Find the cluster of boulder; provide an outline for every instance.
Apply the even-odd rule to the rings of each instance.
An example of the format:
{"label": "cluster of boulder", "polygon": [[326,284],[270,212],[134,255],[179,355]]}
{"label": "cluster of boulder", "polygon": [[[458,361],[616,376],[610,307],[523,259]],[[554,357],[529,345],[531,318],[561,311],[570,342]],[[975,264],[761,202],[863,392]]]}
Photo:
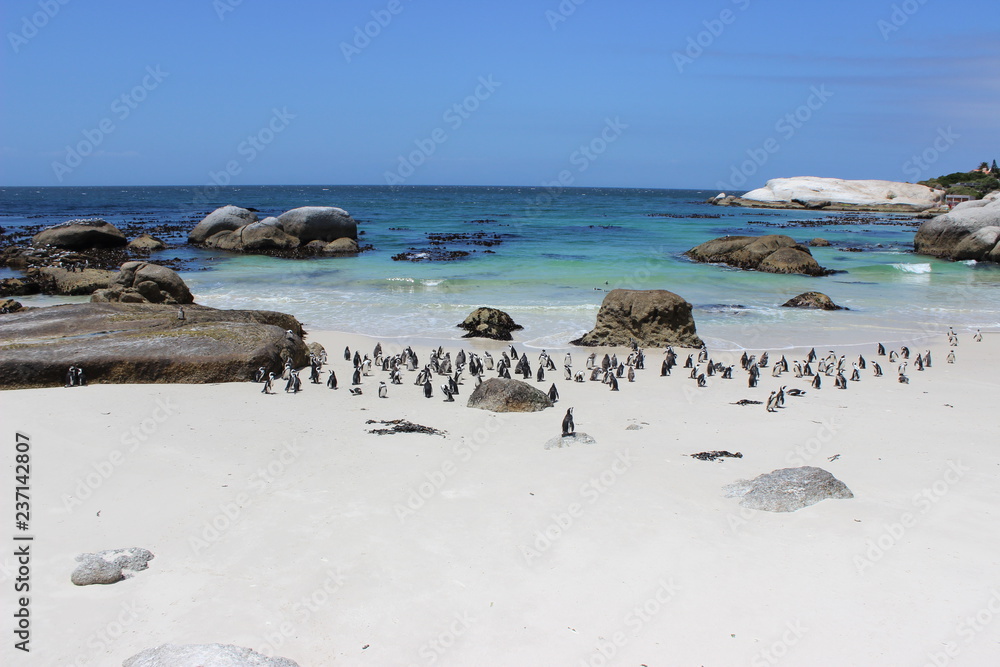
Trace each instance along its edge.
{"label": "cluster of boulder", "polygon": [[107,288],[94,291],[90,301],[97,303],[113,302],[132,303],[141,303],[192,304],[194,299],[188,287],[176,272],[169,268],[145,262],[133,261],[122,265],[119,272],[110,282]]}
{"label": "cluster of boulder", "polygon": [[923,222],[914,239],[915,252],[958,261],[967,260],[987,261],[1000,263],[1000,192],[994,192],[980,200],[969,201],[958,204],[948,213]]}
{"label": "cluster of boulder", "polygon": [[827,275],[833,272],[819,265],[807,246],[798,243],[787,235],[767,235],[759,237],[747,236],[728,236],[711,240],[699,245],[684,254],[697,262],[722,263],[736,268],[783,274],[801,274],[813,276]]}
{"label": "cluster of boulder", "polygon": [[312,206],[295,208],[280,215],[259,220],[255,212],[249,209],[228,205],[211,212],[188,233],[188,242],[222,250],[242,252],[287,251],[302,249],[317,254],[333,255],[354,254],[360,250],[357,241],[357,222],[341,208]]}

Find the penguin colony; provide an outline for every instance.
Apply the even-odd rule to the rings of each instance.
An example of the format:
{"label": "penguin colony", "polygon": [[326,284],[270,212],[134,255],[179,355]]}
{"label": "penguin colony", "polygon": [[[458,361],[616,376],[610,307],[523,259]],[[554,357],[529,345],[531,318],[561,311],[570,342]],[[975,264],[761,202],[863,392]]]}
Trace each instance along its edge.
{"label": "penguin colony", "polygon": [[[525,382],[546,383],[547,373],[558,372],[555,360],[543,349],[533,369],[527,353],[519,353],[512,343],[495,359],[489,351],[479,354],[460,349],[454,357],[440,346],[423,362],[409,345],[396,354],[384,355],[381,343],[377,343],[370,355],[344,348],[344,360],[352,366],[350,395],[362,396],[365,379],[379,371],[384,379],[374,380],[380,400],[389,398],[391,386],[404,386],[404,372],[414,374],[412,383],[428,400],[435,396],[435,383],[444,402],[454,403],[467,376],[477,387],[488,373],[502,378],[522,377]],[[750,389],[757,388],[765,371],[773,378],[783,378],[786,374],[808,383],[810,391],[821,391],[826,384],[838,390],[848,390],[852,383],[885,376],[884,363],[900,384],[909,384],[911,372],[919,373],[932,368],[933,362],[930,351],[914,351],[906,346],[888,351],[880,342],[869,359],[863,353],[853,360],[831,351],[821,355],[814,348],[802,359],[788,360],[784,354],[775,360],[767,351],[757,356],[744,352],[739,360],[740,373]],[[573,353],[566,353],[562,361],[564,380],[580,383],[595,382],[613,392],[620,392],[620,381],[635,382],[636,372],[646,369],[646,352],[633,342],[626,357],[620,360],[615,353],[606,353],[600,359],[595,351],[585,357],[584,369],[574,370]],[[697,388],[706,388],[710,377],[722,381],[736,381],[735,364],[725,364],[712,359],[706,346],[688,355],[682,365],[687,379]],[[261,367],[251,374],[252,381],[262,385],[261,393],[273,395],[275,380],[285,380],[284,392],[294,394],[303,390],[299,372],[287,361],[280,375]],[[764,405],[767,412],[775,413],[786,407],[786,398],[806,396],[806,390],[782,384],[771,392]],[[322,371],[328,360],[325,352],[310,355],[309,375],[311,384],[323,384]],[[671,377],[679,364],[679,358],[673,347],[663,349],[659,377]],[[562,435],[576,433],[572,407],[562,419]],[[327,389],[338,390],[338,381],[334,369],[330,368],[325,382]],[[558,387],[553,381],[546,392],[553,403],[560,401]],[[949,327],[947,337],[950,348],[958,347],[958,335]],[[956,355],[952,348],[945,361],[950,364],[955,363]],[[978,329],[972,338],[977,342],[983,339]],[[759,404],[760,401],[743,400],[740,405]],[[67,387],[74,376],[72,369],[67,378]]]}

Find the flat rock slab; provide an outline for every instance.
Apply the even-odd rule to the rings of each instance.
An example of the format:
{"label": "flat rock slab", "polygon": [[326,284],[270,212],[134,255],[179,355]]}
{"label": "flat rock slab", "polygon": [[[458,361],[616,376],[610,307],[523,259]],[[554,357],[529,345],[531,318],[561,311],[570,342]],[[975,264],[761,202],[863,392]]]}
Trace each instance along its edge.
{"label": "flat rock slab", "polygon": [[827,471],[817,467],[803,466],[804,467],[779,469],[759,476],[751,480],[739,480],[722,488],[727,497],[741,497],[740,505],[751,509],[778,512],[791,512],[817,503],[825,499],[852,499],[854,495],[847,486]]}
{"label": "flat rock slab", "polygon": [[107,550],[96,553],[87,553],[81,554],[75,559],[80,563],[71,575],[71,580],[74,585],[81,586],[97,584],[111,584],[131,577],[134,573],[148,568],[148,562],[155,557],[151,552],[143,548],[134,547],[125,549]]}
{"label": "flat rock slab", "polygon": [[281,657],[269,657],[250,649],[232,645],[214,644],[187,645],[165,644],[154,648],[146,649],[124,661],[121,667],[299,667],[295,661]]}
{"label": "flat rock slab", "polygon": [[72,365],[83,368],[90,383],[210,383],[248,380],[250,372],[262,366],[278,373],[288,357],[297,368],[308,364],[308,350],[301,338],[301,324],[291,315],[267,311],[227,311],[191,305],[185,307],[185,320],[178,320],[178,307],[160,304],[90,303],[27,309],[4,315],[0,338],[0,388],[64,386],[67,369]]}
{"label": "flat rock slab", "polygon": [[545,445],[546,450],[550,449],[568,447],[579,445],[589,445],[596,444],[596,440],[591,436],[582,432],[575,432],[577,433],[563,436],[556,436],[547,441]]}

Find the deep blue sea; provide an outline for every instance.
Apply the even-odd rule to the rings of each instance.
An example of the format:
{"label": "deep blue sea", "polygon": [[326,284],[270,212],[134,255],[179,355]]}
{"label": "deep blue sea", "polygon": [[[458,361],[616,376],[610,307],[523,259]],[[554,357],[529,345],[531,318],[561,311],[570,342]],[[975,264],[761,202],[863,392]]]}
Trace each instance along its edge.
{"label": "deep blue sea", "polygon": [[[917,227],[905,216],[723,208],[703,203],[715,190],[493,187],[282,186],[150,187],[0,188],[0,227],[55,223],[75,218],[101,217],[113,224],[181,224],[186,232],[210,211],[227,203],[257,209],[261,218],[306,204],[343,207],[359,221],[360,242],[375,248],[356,257],[294,260],[208,251],[183,245],[184,233],[163,238],[172,246],[150,259],[182,257],[191,267],[182,274],[200,304],[216,307],[278,310],[294,314],[310,329],[335,330],[391,338],[457,339],[462,332],[455,325],[477,306],[493,306],[505,310],[526,328],[517,335],[522,344],[537,347],[559,347],[592,327],[605,291],[616,287],[672,290],[692,303],[699,333],[711,346],[730,349],[913,340],[954,326],[957,330],[1000,327],[1000,268],[994,265],[946,262],[912,253],[912,239]],[[821,278],[749,272],[690,262],[682,253],[705,240],[728,234],[786,233],[802,243],[821,236],[834,246],[812,250],[821,265],[844,272]],[[469,251],[467,259],[443,262],[392,261],[392,256],[411,249],[433,249],[428,233],[482,233],[501,243],[489,247],[446,242],[447,249]],[[850,311],[821,312],[779,308],[786,299],[807,290],[823,291]],[[33,306],[74,300],[69,298],[37,297],[22,299]]]}

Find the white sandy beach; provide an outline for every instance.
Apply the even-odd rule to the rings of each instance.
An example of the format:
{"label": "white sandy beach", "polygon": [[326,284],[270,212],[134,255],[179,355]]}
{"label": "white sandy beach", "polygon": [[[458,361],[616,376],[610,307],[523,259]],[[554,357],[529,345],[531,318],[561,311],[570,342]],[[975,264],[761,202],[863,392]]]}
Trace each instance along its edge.
{"label": "white sandy beach", "polygon": [[[733,353],[712,357],[738,366],[732,382],[714,376],[702,390],[678,366],[671,377],[659,377],[661,350],[647,350],[647,367],[615,394],[599,383],[562,380],[563,350],[549,350],[560,369],[538,387],[556,382],[562,400],[542,413],[497,415],[464,407],[474,383],[467,378],[455,403],[424,398],[411,373],[381,401],[376,394],[382,371],[364,379],[362,396],[352,396],[344,346],[371,355],[375,339],[329,332],[312,333],[307,340],[322,342],[341,383],[337,392],[306,382],[302,394],[262,395],[258,384],[110,386],[9,391],[0,394],[6,470],[12,471],[14,432],[29,434],[32,444],[31,653],[4,648],[4,665],[116,665],[143,649],[168,642],[235,644],[293,659],[303,667],[327,665],[711,665],[989,665],[1000,655],[1000,532],[1000,451],[997,447],[996,407],[1000,389],[1000,334],[984,332],[983,343],[961,330],[959,347],[949,348],[942,333],[931,348],[934,366],[898,384],[895,364],[874,356],[874,346],[838,349],[853,361],[860,352],[886,370],[838,391],[829,377],[819,392],[789,374],[776,381],[766,368],[759,388],[750,389]],[[854,500],[828,500],[792,513],[754,512],[723,496],[722,485],[799,464],[823,467],[851,488]],[[155,553],[149,569],[115,585],[76,587],[69,580],[78,553],[136,546]],[[366,420],[402,419],[448,431],[445,437],[417,434],[371,435]],[[778,413],[731,404],[744,397],[763,401],[779,383],[807,390]],[[594,436],[595,445],[545,450],[572,405],[578,430]],[[744,458],[705,463],[686,455],[719,448],[742,453]],[[15,560],[5,549],[3,587],[11,591]],[[503,343],[463,342],[466,350],[504,350]],[[572,348],[574,367],[581,370],[589,350]],[[11,627],[12,598],[5,594],[3,616]],[[958,363],[944,363],[951,348]]]}

